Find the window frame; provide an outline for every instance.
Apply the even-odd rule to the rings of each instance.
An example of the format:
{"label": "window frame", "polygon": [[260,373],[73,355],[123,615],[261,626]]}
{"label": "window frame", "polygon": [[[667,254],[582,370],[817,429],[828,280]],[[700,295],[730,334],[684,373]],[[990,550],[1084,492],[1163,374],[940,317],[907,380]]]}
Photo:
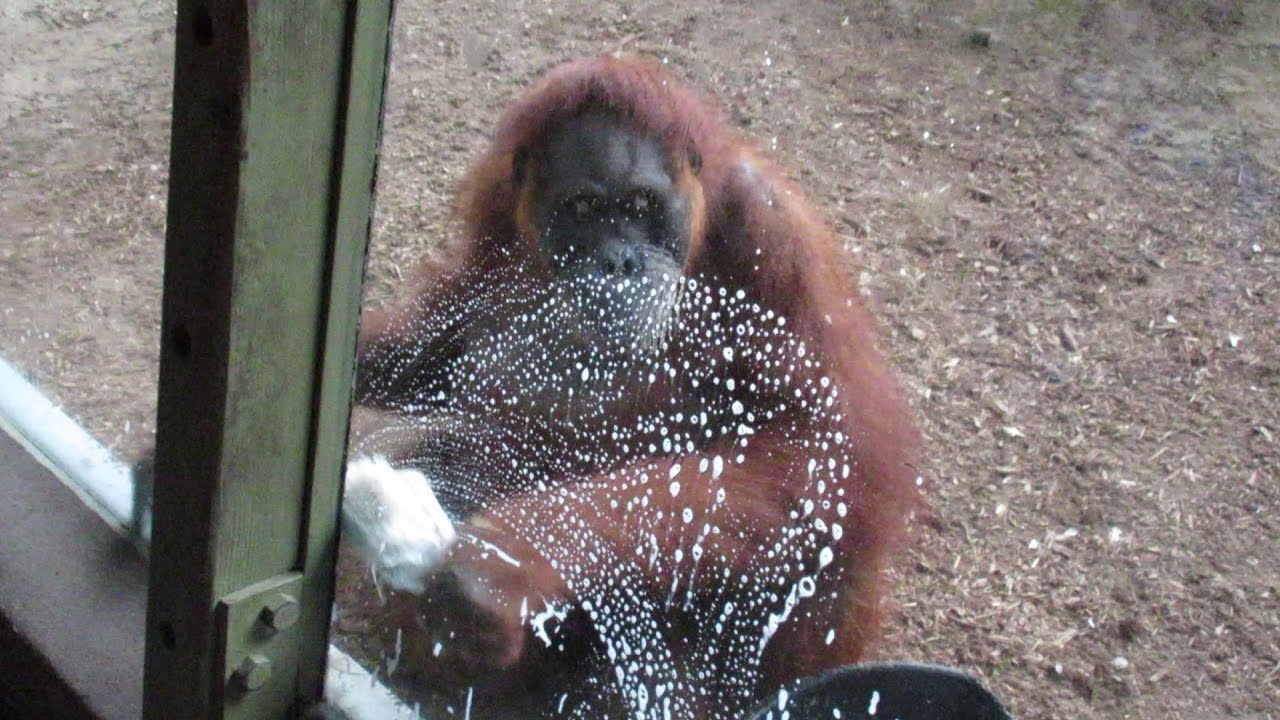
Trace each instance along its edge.
{"label": "window frame", "polygon": [[[338,532],[338,517],[363,277],[370,228],[388,58],[393,0],[251,3],[240,0],[178,0],[177,24],[152,540],[150,564],[121,535],[140,513],[118,491],[118,462],[107,472],[76,470],[12,422],[0,423],[0,448],[11,460],[0,474],[8,491],[0,516],[30,520],[0,524],[3,562],[0,631],[7,641],[0,668],[21,670],[0,683],[17,708],[54,708],[62,718],[287,718],[327,690],[344,696],[356,667],[328,643]],[[365,691],[336,699],[340,708],[390,707],[389,698]],[[248,658],[272,671],[239,676]],[[78,427],[57,410],[45,416]]]}
{"label": "window frame", "polygon": [[[178,2],[171,154],[143,705],[145,719],[284,717],[295,704],[320,697],[324,679],[337,545],[337,526],[360,304],[376,173],[391,22],[391,0],[360,0],[346,3],[207,1]],[[283,605],[285,621],[273,623],[269,611]]]}

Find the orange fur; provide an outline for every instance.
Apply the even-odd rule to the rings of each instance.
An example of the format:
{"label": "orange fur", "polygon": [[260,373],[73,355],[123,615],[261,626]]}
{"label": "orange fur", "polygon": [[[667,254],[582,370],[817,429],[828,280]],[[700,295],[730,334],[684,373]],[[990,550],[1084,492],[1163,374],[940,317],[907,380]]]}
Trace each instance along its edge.
{"label": "orange fur", "polygon": [[[586,110],[605,108],[630,119],[636,127],[667,144],[678,169],[678,183],[692,201],[691,247],[686,270],[745,291],[750,299],[787,317],[789,327],[825,360],[823,371],[840,389],[840,408],[828,422],[850,438],[856,465],[850,484],[858,498],[840,546],[840,561],[832,573],[841,607],[836,643],[825,646],[802,620],[783,626],[768,647],[761,687],[765,693],[794,678],[862,658],[878,633],[885,564],[903,536],[906,518],[920,500],[913,469],[920,445],[904,399],[875,341],[875,324],[863,306],[856,285],[844,270],[846,257],[838,241],[799,191],[700,97],[680,84],[656,63],[632,58],[600,57],[570,62],[553,70],[506,110],[491,144],[464,179],[460,196],[465,232],[448,261],[430,266],[419,280],[416,304],[429,309],[466,295],[467,288],[440,275],[445,265],[496,272],[540,273],[536,234],[529,219],[528,192],[513,178],[513,158],[535,146],[561,122]],[[778,472],[785,454],[786,424],[763,424],[755,430],[753,459],[724,471],[734,517],[742,523],[717,536],[719,554],[743,563],[752,561],[757,529],[786,524],[802,480]],[[634,539],[619,533],[624,524],[606,507],[592,506],[592,492],[581,493],[580,516],[598,518],[594,529],[605,541],[619,543],[619,553],[633,553]],[[528,577],[501,568],[503,590],[519,595],[521,583],[544,584],[547,571],[534,555],[522,565]],[[406,341],[387,331],[386,313],[367,315],[361,347],[378,348]],[[477,531],[519,545],[517,534],[503,527],[504,506],[474,519]],[[650,510],[677,511],[676,500],[658,493]],[[448,362],[450,346],[422,348],[425,356]],[[710,490],[693,482],[683,490],[679,503]],[[458,559],[469,573],[484,574],[480,559]],[[552,501],[517,495],[501,501],[513,505]],[[686,148],[701,157],[701,168],[694,175]],[[765,408],[770,398],[760,397],[758,408]]]}

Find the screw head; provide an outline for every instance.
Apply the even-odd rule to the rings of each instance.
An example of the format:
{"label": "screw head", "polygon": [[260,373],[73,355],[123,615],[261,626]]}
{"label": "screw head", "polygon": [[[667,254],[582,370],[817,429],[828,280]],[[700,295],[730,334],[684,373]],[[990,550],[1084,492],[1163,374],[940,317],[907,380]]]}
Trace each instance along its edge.
{"label": "screw head", "polygon": [[267,627],[277,631],[282,631],[294,625],[300,617],[300,603],[292,596],[285,593],[279,593],[273,597],[261,611],[260,618]]}
{"label": "screw head", "polygon": [[231,682],[246,691],[254,691],[264,686],[271,676],[271,663],[269,659],[260,655],[252,654],[245,657],[238,668],[233,672]]}

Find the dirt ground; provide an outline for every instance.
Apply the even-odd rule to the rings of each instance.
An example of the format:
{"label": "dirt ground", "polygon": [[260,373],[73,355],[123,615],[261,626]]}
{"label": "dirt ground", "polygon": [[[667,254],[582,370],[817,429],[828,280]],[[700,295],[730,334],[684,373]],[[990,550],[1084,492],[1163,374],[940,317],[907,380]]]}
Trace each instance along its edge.
{"label": "dirt ground", "polygon": [[[451,230],[451,190],[506,100],[547,66],[567,57],[621,49],[653,54],[723,102],[729,114],[791,170],[845,240],[928,440],[931,496],[936,515],[898,566],[897,605],[881,655],[955,665],[982,675],[1020,718],[1280,718],[1280,202],[1280,6],[1272,0],[977,0],[865,2],[652,0],[579,2],[408,0],[399,2],[371,276],[372,297],[386,298],[400,275]],[[126,459],[150,442],[153,422],[172,52],[172,7],[153,0],[9,0],[0,7],[0,349]]]}

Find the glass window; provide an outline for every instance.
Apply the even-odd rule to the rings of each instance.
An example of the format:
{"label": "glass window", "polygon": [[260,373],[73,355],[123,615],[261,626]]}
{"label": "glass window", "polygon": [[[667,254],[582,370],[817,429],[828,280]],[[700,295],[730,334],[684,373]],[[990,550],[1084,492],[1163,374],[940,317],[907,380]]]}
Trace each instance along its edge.
{"label": "glass window", "polygon": [[0,356],[120,458],[129,463],[151,444],[154,430],[158,336],[173,55],[172,8],[162,4],[107,2],[73,3],[24,1],[5,5],[0,118],[5,138],[0,156]]}
{"label": "glass window", "polygon": [[[368,314],[351,448],[349,521],[333,639],[413,705],[459,716],[743,717],[764,702],[783,712],[799,680],[865,657],[947,664],[982,677],[1014,710],[1057,716],[1196,714],[1208,688],[1228,715],[1273,710],[1275,573],[1267,562],[1278,460],[1274,310],[1280,137],[1280,8],[1266,0],[1085,3],[955,0],[939,3],[444,3],[399,3],[368,287]],[[64,410],[105,450],[115,478],[152,445],[173,44],[171,4],[110,1],[17,0],[0,9],[0,387],[5,421],[67,444],[29,390]],[[645,56],[659,71],[586,70],[583,94],[525,94],[566,57]]]}
{"label": "glass window", "polygon": [[[875,656],[952,664],[986,678],[1013,706],[1070,715],[1193,708],[1199,700],[1160,683],[1175,673],[1219,678],[1267,675],[1264,656],[1245,648],[1266,622],[1246,611],[1210,610],[1215,592],[1250,607],[1269,596],[1257,553],[1227,549],[1246,535],[1256,547],[1271,535],[1253,521],[1275,458],[1259,366],[1275,333],[1265,308],[1274,220],[1274,108],[1265,105],[1275,50],[1263,38],[1278,16],[1263,3],[957,3],[848,6],[529,5],[438,14],[439,6],[400,7],[372,268],[373,305],[393,308],[364,356],[362,407],[351,478],[371,481],[371,507],[408,521],[409,536],[374,535],[376,580],[350,555],[337,626],[341,638],[406,696],[464,717],[520,711],[570,717],[686,715],[737,717],[790,681],[860,656],[856,634],[870,631],[880,547],[912,501],[898,474],[923,478],[929,507],[913,519],[910,550],[893,554],[885,636]],[[653,57],[674,79],[709,95],[760,153],[741,163],[728,147],[696,141],[710,239],[667,285],[625,242],[664,236],[682,180],[686,136],[707,130],[699,121],[673,131],[651,116],[669,96],[636,110],[604,80],[595,84],[599,105],[564,129],[579,107],[566,92],[502,113],[562,59],[618,51]],[[863,299],[925,439],[924,462],[907,452],[885,380],[843,301]],[[1269,702],[1257,687],[1230,690],[1232,706],[1259,712]],[[835,261],[806,244],[828,227],[848,254]],[[394,488],[430,483],[438,503],[394,501]],[[481,199],[460,219],[449,213],[458,184]],[[646,152],[655,137],[668,162],[646,176]],[[467,236],[489,240],[464,261],[453,248]],[[1180,619],[1214,616],[1214,639]],[[821,285],[844,271],[859,284]]]}

